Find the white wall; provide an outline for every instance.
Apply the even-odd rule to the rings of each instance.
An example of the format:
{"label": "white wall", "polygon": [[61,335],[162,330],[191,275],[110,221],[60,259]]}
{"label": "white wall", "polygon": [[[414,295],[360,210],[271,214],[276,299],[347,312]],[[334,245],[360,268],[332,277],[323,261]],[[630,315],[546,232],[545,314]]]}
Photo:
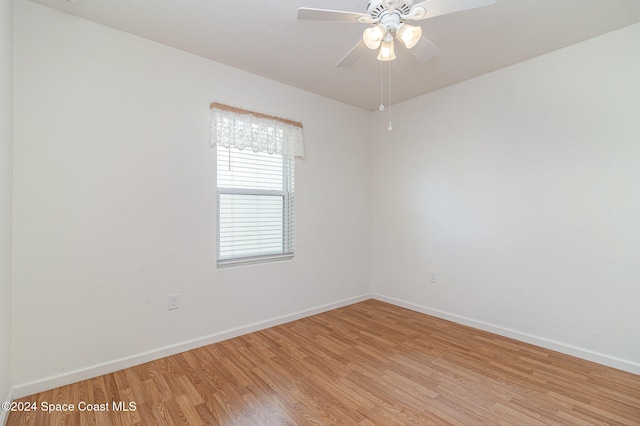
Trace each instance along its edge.
{"label": "white wall", "polygon": [[[640,24],[405,102],[392,109],[394,131],[386,131],[386,115],[375,113],[373,127],[373,242],[373,293],[413,308],[527,340],[640,373],[640,152]],[[438,284],[429,284],[429,272],[438,272]]]}
{"label": "white wall", "polygon": [[[11,273],[12,245],[12,157],[13,135],[13,25],[12,0],[0,0],[0,149],[0,403],[10,396],[12,382],[11,377]],[[4,412],[0,409],[0,424],[3,424]]]}
{"label": "white wall", "polygon": [[[370,293],[370,113],[25,1],[15,2],[15,95],[14,338],[16,396],[146,359],[265,324],[353,300]],[[290,261],[220,269],[216,268],[215,150],[208,147],[209,103],[217,101],[303,121],[307,160],[296,160],[296,258]],[[168,312],[167,297],[173,291],[181,294],[181,309]]]}

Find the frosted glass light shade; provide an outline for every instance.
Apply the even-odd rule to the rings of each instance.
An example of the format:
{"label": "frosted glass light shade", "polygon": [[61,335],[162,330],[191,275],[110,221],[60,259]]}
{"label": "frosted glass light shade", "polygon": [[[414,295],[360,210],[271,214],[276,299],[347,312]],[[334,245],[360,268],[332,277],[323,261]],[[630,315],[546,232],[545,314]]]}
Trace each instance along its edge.
{"label": "frosted glass light shade", "polygon": [[363,34],[363,40],[365,44],[368,48],[373,50],[377,49],[380,45],[387,31],[385,26],[381,24],[366,29]]}
{"label": "frosted glass light shade", "polygon": [[396,32],[396,37],[402,41],[406,48],[410,49],[415,46],[420,39],[422,35],[422,31],[421,27],[417,26],[413,26],[402,23],[398,28]]}
{"label": "frosted glass light shade", "polygon": [[393,40],[388,41],[382,41],[379,54],[376,58],[381,61],[390,61],[396,59]]}

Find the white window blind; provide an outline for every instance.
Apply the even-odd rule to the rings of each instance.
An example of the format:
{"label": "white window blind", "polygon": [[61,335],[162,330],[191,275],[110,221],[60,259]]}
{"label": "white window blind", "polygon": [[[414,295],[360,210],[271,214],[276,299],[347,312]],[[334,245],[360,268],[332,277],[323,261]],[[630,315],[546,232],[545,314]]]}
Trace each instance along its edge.
{"label": "white window blind", "polygon": [[212,135],[211,142],[217,146],[218,249],[218,265],[292,257],[294,253],[294,223],[295,213],[294,190],[294,156],[304,156],[304,147],[302,139],[302,127],[300,123],[226,106],[212,103]]}
{"label": "white window blind", "polygon": [[287,156],[238,149],[234,147],[225,148],[219,145],[217,149],[218,203],[218,263],[223,264],[294,255],[294,223],[295,209],[293,184],[294,180],[293,160]]}

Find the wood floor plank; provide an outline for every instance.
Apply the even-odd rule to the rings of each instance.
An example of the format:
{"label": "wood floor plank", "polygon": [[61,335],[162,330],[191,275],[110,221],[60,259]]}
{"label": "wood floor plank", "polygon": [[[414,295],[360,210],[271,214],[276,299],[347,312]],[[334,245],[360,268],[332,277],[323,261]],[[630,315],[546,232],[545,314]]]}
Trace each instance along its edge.
{"label": "wood floor plank", "polygon": [[[151,362],[20,399],[38,404],[75,404],[75,411],[54,411],[10,412],[8,426],[87,425],[324,425],[329,424],[362,425],[450,424],[455,425],[495,424],[500,425],[640,425],[640,376],[589,362],[475,329],[428,316],[375,300],[363,302]],[[81,411],[76,408],[81,403],[108,404],[109,411]]]}

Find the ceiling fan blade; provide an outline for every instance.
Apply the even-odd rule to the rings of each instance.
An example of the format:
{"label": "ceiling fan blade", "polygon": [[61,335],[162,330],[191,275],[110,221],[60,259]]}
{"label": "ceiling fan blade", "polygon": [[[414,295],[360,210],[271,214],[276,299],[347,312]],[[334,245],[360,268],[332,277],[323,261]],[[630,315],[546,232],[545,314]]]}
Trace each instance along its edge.
{"label": "ceiling fan blade", "polygon": [[371,23],[375,22],[370,15],[361,13],[321,9],[307,8],[298,8],[297,18],[301,20],[314,20],[329,21],[348,22]]}
{"label": "ceiling fan blade", "polygon": [[413,6],[408,14],[402,16],[403,19],[414,20],[421,20],[452,13],[491,5],[497,2],[495,0],[428,0],[416,4]]}
{"label": "ceiling fan blade", "polygon": [[361,39],[335,66],[339,67],[347,67],[353,65],[361,55],[366,48],[363,41]]}
{"label": "ceiling fan blade", "polygon": [[417,61],[421,63],[425,63],[429,61],[435,57],[440,53],[440,49],[430,41],[426,37],[422,36],[419,42],[412,48],[408,51],[415,57]]}

